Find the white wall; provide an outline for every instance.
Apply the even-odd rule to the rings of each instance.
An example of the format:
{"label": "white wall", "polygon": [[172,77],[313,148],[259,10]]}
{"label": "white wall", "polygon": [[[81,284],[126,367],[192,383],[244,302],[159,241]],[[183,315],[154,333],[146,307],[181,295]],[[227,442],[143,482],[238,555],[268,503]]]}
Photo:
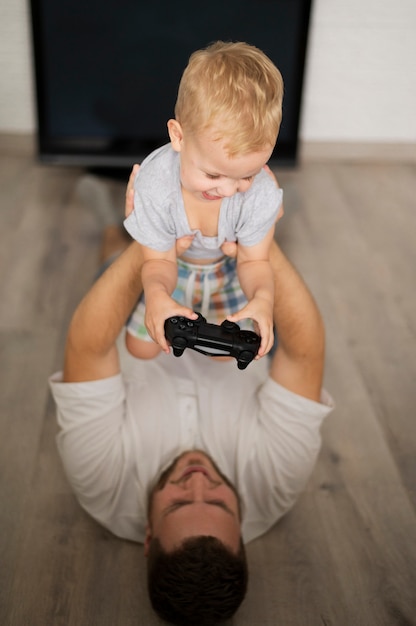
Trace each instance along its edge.
{"label": "white wall", "polygon": [[29,31],[29,21],[28,12],[29,0],[0,0],[0,132],[33,132],[36,128],[31,59],[31,51]]}
{"label": "white wall", "polygon": [[[300,135],[304,141],[396,142],[416,142],[416,0],[314,0],[305,83]],[[1,0],[0,9],[0,132],[33,132],[36,126],[34,110],[33,86],[28,18],[28,0]]]}
{"label": "white wall", "polygon": [[305,141],[416,142],[416,0],[314,0],[310,34],[300,135]]}

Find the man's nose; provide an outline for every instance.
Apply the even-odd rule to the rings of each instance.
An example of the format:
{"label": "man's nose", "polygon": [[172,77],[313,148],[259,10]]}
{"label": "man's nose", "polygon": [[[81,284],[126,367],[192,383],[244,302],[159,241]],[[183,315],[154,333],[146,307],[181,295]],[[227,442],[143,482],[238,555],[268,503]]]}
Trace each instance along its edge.
{"label": "man's nose", "polygon": [[202,499],[206,489],[209,487],[209,482],[206,477],[202,472],[192,472],[187,478],[185,482],[185,487],[192,495],[195,500]]}

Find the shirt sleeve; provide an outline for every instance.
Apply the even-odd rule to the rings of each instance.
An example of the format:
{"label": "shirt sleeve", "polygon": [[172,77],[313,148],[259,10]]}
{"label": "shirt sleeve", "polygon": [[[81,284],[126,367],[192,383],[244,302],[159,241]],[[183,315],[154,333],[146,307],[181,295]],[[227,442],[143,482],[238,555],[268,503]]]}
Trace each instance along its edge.
{"label": "shirt sleeve", "polygon": [[241,210],[236,221],[236,235],[238,242],[245,246],[252,246],[260,242],[266,235],[275,222],[283,200],[283,190],[277,187],[275,183],[263,169],[256,177],[251,188],[243,196]]}
{"label": "shirt sleeve", "polygon": [[125,389],[121,374],[102,380],[83,383],[63,383],[59,372],[50,378],[50,387],[57,406],[57,418],[59,429],[57,444],[67,478],[81,505],[92,517],[116,534],[134,540],[143,540],[137,529],[138,510],[123,510],[126,490],[138,492],[138,487],[128,482],[136,481],[134,464],[130,448],[130,441],[123,427],[125,416]]}
{"label": "shirt sleeve", "polygon": [[291,392],[269,378],[258,391],[257,419],[252,420],[250,439],[247,443],[247,461],[239,485],[242,492],[246,510],[243,519],[243,537],[246,542],[264,533],[291,508],[305,487],[315,465],[321,444],[320,429],[323,421],[333,408],[333,401],[327,392],[323,390],[320,404]]}
{"label": "shirt sleeve", "polygon": [[164,206],[145,193],[136,189],[134,197],[134,211],[124,220],[124,225],[128,233],[137,241],[141,244],[155,250],[163,252],[172,248],[175,244],[177,235],[175,225],[171,213],[168,200]]}
{"label": "shirt sleeve", "polygon": [[178,201],[178,193],[180,193],[179,174],[179,162],[178,155],[172,149],[169,143],[153,152],[143,161],[134,181],[134,209],[124,222],[125,228],[134,239],[143,245],[158,251],[167,251],[173,246],[178,235],[177,219]]}

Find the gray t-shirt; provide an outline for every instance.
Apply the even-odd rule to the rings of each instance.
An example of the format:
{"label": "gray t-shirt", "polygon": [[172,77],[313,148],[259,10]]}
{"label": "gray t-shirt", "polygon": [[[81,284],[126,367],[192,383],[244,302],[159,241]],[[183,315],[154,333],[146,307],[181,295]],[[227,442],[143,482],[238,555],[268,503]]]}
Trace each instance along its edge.
{"label": "gray t-shirt", "polygon": [[249,190],[223,199],[221,204],[217,236],[209,237],[202,235],[201,231],[190,228],[186,214],[182,196],[180,178],[180,155],[172,149],[170,143],[153,152],[143,161],[135,182],[134,210],[124,222],[126,228],[130,235],[141,244],[158,251],[167,251],[173,247],[177,238],[194,233],[194,239],[186,254],[191,259],[210,259],[222,256],[220,248],[225,241],[237,241],[245,246],[251,246],[260,242],[274,224],[282,202],[283,192],[277,188],[270,176],[263,170],[256,176]]}

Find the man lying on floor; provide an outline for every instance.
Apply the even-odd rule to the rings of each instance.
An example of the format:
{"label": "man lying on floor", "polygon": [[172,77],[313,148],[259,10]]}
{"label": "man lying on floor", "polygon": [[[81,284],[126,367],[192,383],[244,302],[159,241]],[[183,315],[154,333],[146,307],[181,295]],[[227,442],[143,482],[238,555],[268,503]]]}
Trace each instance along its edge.
{"label": "man lying on floor", "polygon": [[274,357],[254,361],[244,370],[238,370],[235,360],[219,361],[187,349],[180,358],[162,353],[152,361],[133,359],[118,338],[140,294],[142,257],[140,245],[134,241],[95,282],[73,315],[67,338],[64,371],[51,376],[50,385],[56,403],[59,427],[58,446],[67,476],[82,507],[97,521],[121,538],[142,542],[148,562],[148,587],[153,607],[162,618],[177,624],[210,624],[232,617],[246,593],[247,573],[244,544],[265,533],[291,508],[310,476],[320,449],[320,426],[332,408],[331,398],[321,389],[324,360],[324,331],[321,316],[307,287],[277,245],[273,244],[271,256],[275,282],[274,320],[279,342]]}

